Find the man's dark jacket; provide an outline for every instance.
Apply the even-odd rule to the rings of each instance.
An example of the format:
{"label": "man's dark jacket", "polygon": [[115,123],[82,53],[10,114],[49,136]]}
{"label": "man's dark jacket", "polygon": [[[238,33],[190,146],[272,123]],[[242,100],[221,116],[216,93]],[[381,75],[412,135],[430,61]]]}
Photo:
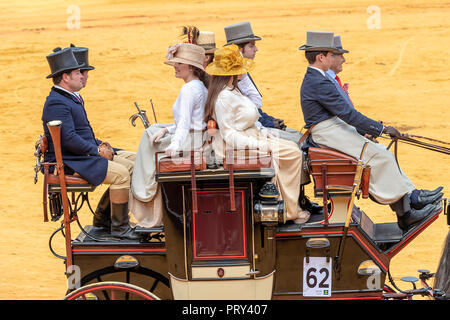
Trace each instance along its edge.
{"label": "man's dark jacket", "polygon": [[344,99],[330,79],[321,74],[318,70],[308,67],[300,91],[302,112],[304,116],[305,128],[308,128],[315,124],[336,116],[348,124],[354,127],[359,131],[363,131],[377,138],[382,133],[383,125],[379,122],[373,120],[365,116],[358,111]]}
{"label": "man's dark jacket", "polygon": [[44,161],[55,162],[54,146],[46,123],[53,120],[58,120],[62,121],[61,130],[61,144],[63,161],[66,167],[70,168],[69,174],[77,173],[91,184],[95,186],[100,185],[104,180],[106,176],[108,165],[108,160],[98,155],[98,146],[99,142],[96,138],[88,120],[86,112],[81,102],[73,95],[58,88],[53,87],[45,102],[42,117],[44,133],[49,142],[48,151],[45,155]]}

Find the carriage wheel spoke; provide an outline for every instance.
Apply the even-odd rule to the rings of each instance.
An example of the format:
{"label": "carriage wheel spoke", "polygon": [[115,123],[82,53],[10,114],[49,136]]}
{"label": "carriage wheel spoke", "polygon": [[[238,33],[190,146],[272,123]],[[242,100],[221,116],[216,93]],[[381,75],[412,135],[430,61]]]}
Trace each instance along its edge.
{"label": "carriage wheel spoke", "polygon": [[152,292],[154,291],[156,287],[159,283],[160,281],[159,279],[155,279],[155,280],[152,286],[149,291]]}

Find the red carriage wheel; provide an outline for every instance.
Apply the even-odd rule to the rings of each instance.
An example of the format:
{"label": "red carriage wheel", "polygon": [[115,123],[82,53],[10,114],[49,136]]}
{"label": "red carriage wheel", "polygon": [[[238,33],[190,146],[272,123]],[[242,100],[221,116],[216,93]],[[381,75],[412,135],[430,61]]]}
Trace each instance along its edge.
{"label": "red carriage wheel", "polygon": [[111,300],[127,300],[131,299],[152,300],[160,300],[157,296],[146,290],[137,286],[127,283],[111,281],[106,282],[99,282],[87,285],[77,289],[65,296],[64,300],[98,300],[102,299]]}

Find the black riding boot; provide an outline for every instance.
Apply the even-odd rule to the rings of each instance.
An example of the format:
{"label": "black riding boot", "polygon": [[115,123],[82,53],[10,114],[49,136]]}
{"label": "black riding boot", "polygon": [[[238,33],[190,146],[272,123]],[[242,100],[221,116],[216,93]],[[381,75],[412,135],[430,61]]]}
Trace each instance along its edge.
{"label": "black riding boot", "polygon": [[396,212],[398,220],[398,225],[403,232],[405,233],[414,226],[418,224],[436,210],[437,206],[434,204],[428,204],[420,210],[412,208],[410,198],[408,194],[396,202],[390,205],[391,209]]}
{"label": "black riding boot", "polygon": [[99,228],[103,229],[106,231],[110,232],[111,226],[111,215],[110,198],[109,187],[102,196],[98,203],[97,207],[94,214],[93,221],[93,226]]}
{"label": "black riding boot", "polygon": [[134,229],[130,227],[129,222],[128,207],[128,203],[121,203],[119,204],[115,203],[111,203],[111,236],[114,238],[133,240],[137,240],[141,238],[140,234],[135,233]]}

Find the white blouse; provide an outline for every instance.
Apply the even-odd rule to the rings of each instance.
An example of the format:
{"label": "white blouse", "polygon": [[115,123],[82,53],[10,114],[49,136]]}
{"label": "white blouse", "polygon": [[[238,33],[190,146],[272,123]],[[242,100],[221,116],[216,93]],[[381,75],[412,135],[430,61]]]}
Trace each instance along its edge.
{"label": "white blouse", "polygon": [[202,130],[206,127],[206,123],[204,121],[204,107],[208,93],[207,89],[200,80],[193,80],[183,85],[177,98],[172,108],[175,124],[167,128],[169,133],[173,134],[170,144],[167,149],[174,150],[180,150],[184,143],[186,137],[188,136],[191,129],[198,131]]}

